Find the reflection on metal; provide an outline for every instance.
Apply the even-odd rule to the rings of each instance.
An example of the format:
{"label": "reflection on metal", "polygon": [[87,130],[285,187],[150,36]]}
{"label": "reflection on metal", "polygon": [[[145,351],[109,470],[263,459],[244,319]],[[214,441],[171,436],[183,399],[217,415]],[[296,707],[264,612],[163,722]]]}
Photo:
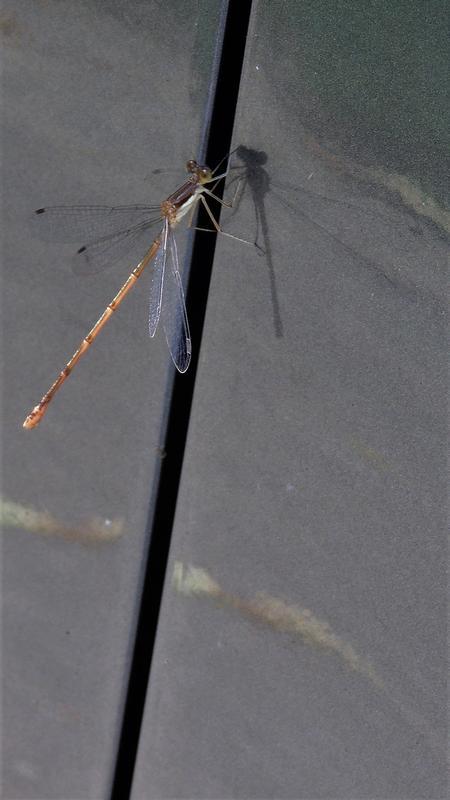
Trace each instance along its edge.
{"label": "reflection on metal", "polygon": [[298,636],[304,643],[327,651],[339,657],[351,669],[363,675],[379,689],[383,689],[383,682],[370,663],[357,654],[353,646],[335,634],[331,629],[328,623],[318,618],[308,609],[288,604],[279,599],[264,593],[259,593],[252,599],[246,600],[222,590],[220,586],[204,569],[188,565],[184,566],[181,562],[175,562],[172,581],[173,585],[179,593],[190,596],[206,596],[223,605],[237,610],[247,617],[281,632],[287,632]]}
{"label": "reflection on metal", "polygon": [[398,173],[390,173],[382,168],[366,170],[367,174],[367,180],[375,181],[380,185],[385,187],[391,192],[399,195],[404,205],[409,207],[417,214],[427,218],[432,222],[442,228],[445,232],[450,233],[450,211],[441,205],[432,197],[428,195],[418,186],[405,176]]}
{"label": "reflection on metal", "polygon": [[115,541],[124,533],[124,523],[122,519],[104,519],[97,517],[91,518],[76,526],[69,526],[46,512],[41,512],[29,507],[24,506],[0,497],[0,524],[5,528],[16,528],[43,535],[53,536],[67,540],[77,541],[85,544],[96,543],[106,543]]}
{"label": "reflection on metal", "polygon": [[305,138],[305,145],[324,162],[328,164],[337,172],[342,172],[357,180],[366,184],[375,184],[386,189],[391,193],[399,195],[403,204],[411,209],[418,215],[426,218],[442,228],[445,232],[450,233],[450,211],[439,203],[436,199],[425,193],[419,186],[406,176],[395,172],[389,172],[381,167],[367,167],[357,163],[346,157],[331,152],[311,136]]}

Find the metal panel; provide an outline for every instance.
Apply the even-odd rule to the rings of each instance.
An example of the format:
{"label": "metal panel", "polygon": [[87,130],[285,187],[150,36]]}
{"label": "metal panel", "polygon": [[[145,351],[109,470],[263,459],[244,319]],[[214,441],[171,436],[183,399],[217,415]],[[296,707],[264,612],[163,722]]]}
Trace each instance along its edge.
{"label": "metal panel", "polygon": [[[64,1],[41,3],[18,0],[3,7],[1,29],[5,46],[3,159],[4,163],[4,340],[6,344],[3,450],[4,465],[2,510],[5,533],[3,548],[3,796],[10,798],[100,798],[108,795],[114,764],[147,545],[146,526],[160,463],[166,408],[166,389],[173,375],[163,335],[150,342],[147,332],[148,280],[145,276],[56,398],[39,428],[28,433],[21,428],[24,417],[45,391],[129,273],[113,270],[82,280],[71,273],[70,259],[76,245],[42,243],[31,225],[34,209],[48,203],[157,203],[176,187],[187,159],[197,155],[214,50],[218,10],[217,2],[76,3]],[[179,166],[181,171],[151,176],[154,168]]]}
{"label": "metal panel", "polygon": [[[230,215],[228,230],[252,240],[259,220],[258,250],[223,237],[217,250],[172,546],[132,799],[156,798],[440,798],[446,796],[446,774],[444,458],[445,427],[444,296],[449,218],[442,201],[443,144],[439,132],[443,20],[416,6],[377,5],[377,17],[370,17],[365,4],[260,3],[254,14],[234,140],[248,166],[245,191],[236,214]],[[425,65],[434,82],[427,96],[420,78]]]}

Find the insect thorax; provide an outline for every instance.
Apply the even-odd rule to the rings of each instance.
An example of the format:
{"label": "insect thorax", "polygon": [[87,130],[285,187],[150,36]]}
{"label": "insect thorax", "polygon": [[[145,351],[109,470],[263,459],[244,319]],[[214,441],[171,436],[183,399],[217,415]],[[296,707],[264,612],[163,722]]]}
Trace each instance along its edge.
{"label": "insect thorax", "polygon": [[164,200],[161,204],[161,212],[162,216],[168,219],[170,225],[174,225],[177,220],[177,208],[174,203],[173,203],[168,200]]}

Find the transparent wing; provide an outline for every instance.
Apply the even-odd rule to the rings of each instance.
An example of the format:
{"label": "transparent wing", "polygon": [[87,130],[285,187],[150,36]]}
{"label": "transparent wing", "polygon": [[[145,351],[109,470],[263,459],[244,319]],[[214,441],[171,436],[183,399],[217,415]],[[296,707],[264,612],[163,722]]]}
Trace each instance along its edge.
{"label": "transparent wing", "polygon": [[180,274],[176,241],[172,230],[168,226],[169,262],[165,277],[162,301],[162,320],[168,346],[172,359],[179,372],[184,373],[188,368],[191,358],[192,347],[182,282]]}
{"label": "transparent wing", "polygon": [[98,272],[126,258],[131,267],[131,261],[140,261],[153,240],[149,230],[161,221],[160,217],[147,221],[128,229],[119,231],[82,246],[73,257],[73,269],[76,274],[85,275]]}
{"label": "transparent wing", "polygon": [[[43,240],[56,241],[77,241],[81,244],[82,238],[88,236],[91,240],[78,249],[73,260],[73,268],[75,273],[82,275],[90,274],[101,271],[127,257],[140,260],[151,243],[149,231],[156,223],[161,223],[160,207],[142,206],[125,206],[119,207],[97,206],[55,206],[39,209],[35,215],[34,227],[38,236]],[[101,238],[95,239],[96,234]]]}
{"label": "transparent wing", "polygon": [[149,333],[151,337],[155,336],[161,313],[163,288],[165,271],[167,254],[167,245],[169,226],[166,218],[161,234],[161,243],[154,260],[154,264],[151,279],[149,299]]}
{"label": "transparent wing", "polygon": [[90,205],[73,205],[71,206],[51,206],[38,209],[33,216],[33,230],[39,239],[57,242],[74,242],[80,244],[123,230],[127,230],[161,215],[159,206],[136,205],[115,207]]}

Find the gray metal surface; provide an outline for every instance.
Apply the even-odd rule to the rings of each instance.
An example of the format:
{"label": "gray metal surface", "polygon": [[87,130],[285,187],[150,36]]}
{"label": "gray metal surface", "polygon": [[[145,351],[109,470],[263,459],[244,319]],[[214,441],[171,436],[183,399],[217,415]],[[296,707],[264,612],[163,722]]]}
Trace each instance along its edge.
{"label": "gray metal surface", "polygon": [[[145,530],[160,462],[166,407],[166,388],[172,373],[163,335],[150,342],[147,331],[148,277],[144,276],[53,402],[39,429],[23,431],[23,418],[39,400],[129,273],[114,269],[84,280],[72,274],[70,259],[77,246],[40,242],[30,222],[35,208],[46,204],[73,203],[121,204],[159,202],[177,186],[187,159],[197,155],[214,50],[218,3],[27,2],[19,0],[3,6],[0,26],[4,45],[3,152],[4,238],[3,332],[5,347],[2,451],[3,455],[3,620],[2,797],[92,800],[108,796],[119,733],[147,545]],[[152,169],[178,167],[180,171],[151,177]]]}
{"label": "gray metal surface", "polygon": [[[259,213],[259,243],[266,253],[225,238],[218,243],[168,573],[133,791],[133,800],[169,798],[427,798],[446,798],[446,602],[444,516],[445,417],[444,300],[448,217],[443,207],[439,170],[435,169],[442,145],[433,115],[440,98],[425,95],[411,73],[425,60],[432,63],[438,92],[442,20],[423,17],[419,5],[405,16],[380,5],[377,20],[335,4],[259,4],[253,19],[234,141],[252,149],[255,165],[238,211],[230,220],[228,230],[252,239]],[[378,91],[385,92],[385,121],[382,112]]]}

